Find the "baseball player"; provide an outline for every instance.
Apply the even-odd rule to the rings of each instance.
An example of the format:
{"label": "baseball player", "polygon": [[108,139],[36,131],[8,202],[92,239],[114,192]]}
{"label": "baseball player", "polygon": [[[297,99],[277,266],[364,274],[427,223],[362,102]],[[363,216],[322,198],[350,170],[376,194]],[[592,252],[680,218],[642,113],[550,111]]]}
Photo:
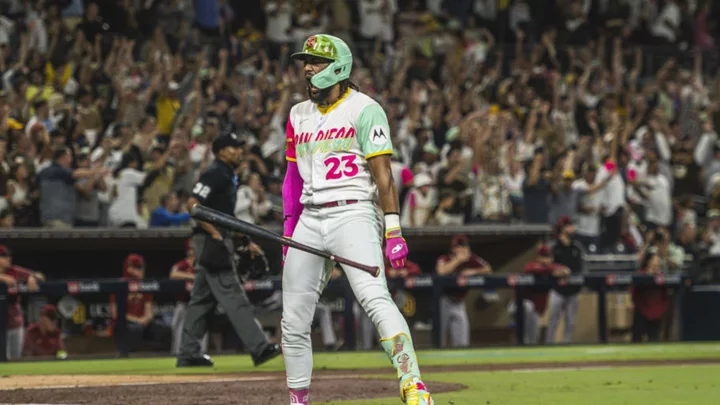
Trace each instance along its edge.
{"label": "baseball player", "polygon": [[[286,128],[287,137],[286,154],[288,166],[283,186],[284,235],[310,246],[369,265],[384,266],[382,231],[383,222],[375,201],[379,198],[379,206],[384,213],[385,252],[394,268],[403,267],[408,250],[401,233],[397,190],[392,175],[390,157],[393,153],[387,117],[381,106],[368,96],[359,92],[349,80],[353,59],[347,44],[334,36],[319,34],[307,39],[301,52],[292,55],[293,59],[303,61],[309,99],[292,107]],[[302,251],[284,247],[282,344],[291,404],[308,405],[313,362],[310,329],[316,305],[329,277],[332,266],[325,266],[324,259]],[[391,298],[384,275],[376,278],[356,268],[342,266],[356,297],[379,331],[382,346],[397,371],[401,398],[407,405],[429,405],[434,403],[423,383],[407,323]]]}

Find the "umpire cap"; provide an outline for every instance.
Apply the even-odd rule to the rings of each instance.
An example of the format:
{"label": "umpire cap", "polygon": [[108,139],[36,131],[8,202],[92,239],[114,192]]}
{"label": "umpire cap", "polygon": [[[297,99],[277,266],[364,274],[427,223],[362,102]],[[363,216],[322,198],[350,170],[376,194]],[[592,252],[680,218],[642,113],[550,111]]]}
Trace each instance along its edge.
{"label": "umpire cap", "polygon": [[216,156],[219,151],[226,147],[240,147],[244,146],[244,143],[238,135],[234,133],[227,133],[219,136],[214,139],[212,145],[212,151]]}

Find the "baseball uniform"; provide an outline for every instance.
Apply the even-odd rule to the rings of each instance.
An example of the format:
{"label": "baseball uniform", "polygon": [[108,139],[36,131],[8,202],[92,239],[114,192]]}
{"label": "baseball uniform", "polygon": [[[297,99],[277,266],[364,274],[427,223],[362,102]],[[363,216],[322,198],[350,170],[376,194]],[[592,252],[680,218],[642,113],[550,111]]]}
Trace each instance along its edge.
{"label": "baseball uniform", "polygon": [[[370,97],[355,90],[348,84],[352,63],[352,55],[346,44],[338,38],[323,34],[310,37],[304,45],[302,52],[294,54],[292,58],[304,61],[310,89],[341,90],[335,103],[322,107],[310,100],[299,103],[291,109],[286,127],[288,168],[283,188],[285,236],[314,248],[372,266],[384,267],[383,230],[385,235],[385,253],[394,267],[403,267],[407,253],[407,247],[401,234],[399,213],[385,212],[384,219],[376,203],[379,193],[367,160],[380,156],[393,154],[387,117],[381,106]],[[311,324],[317,302],[328,281],[332,268],[320,257],[290,247],[285,256],[282,288],[283,292],[282,344],[291,404],[308,404],[313,363],[310,333]],[[357,299],[378,330],[382,345],[397,372],[400,383],[401,399],[412,405],[433,405],[429,392],[420,379],[420,373],[408,326],[389,293],[384,273],[377,278],[356,268],[341,265]],[[392,172],[388,161],[387,174]],[[314,70],[326,62],[320,71]]]}

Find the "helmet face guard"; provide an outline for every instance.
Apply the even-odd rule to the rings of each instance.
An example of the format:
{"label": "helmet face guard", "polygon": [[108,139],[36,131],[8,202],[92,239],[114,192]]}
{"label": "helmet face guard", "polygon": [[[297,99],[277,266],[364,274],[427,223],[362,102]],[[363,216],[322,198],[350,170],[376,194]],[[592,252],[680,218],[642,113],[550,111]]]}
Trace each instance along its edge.
{"label": "helmet face guard", "polygon": [[353,59],[351,51],[345,42],[338,38],[333,36],[323,34],[320,34],[309,37],[306,41],[301,52],[295,53],[290,57],[297,60],[306,60],[312,58],[318,58],[328,61],[329,65],[310,79],[311,84],[319,89],[327,89],[344,80],[349,79],[351,72]]}

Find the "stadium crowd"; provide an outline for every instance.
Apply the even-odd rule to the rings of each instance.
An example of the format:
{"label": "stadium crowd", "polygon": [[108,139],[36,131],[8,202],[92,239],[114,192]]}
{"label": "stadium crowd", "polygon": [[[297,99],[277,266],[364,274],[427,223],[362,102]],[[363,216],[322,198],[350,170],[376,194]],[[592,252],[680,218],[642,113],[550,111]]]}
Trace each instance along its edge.
{"label": "stadium crowd", "polygon": [[[709,0],[225,0],[103,1],[61,0],[26,2],[7,0],[0,21],[0,72],[0,227],[156,227],[184,225],[190,220],[184,203],[198,175],[213,158],[209,145],[221,133],[234,132],[244,139],[244,163],[237,168],[240,184],[235,215],[249,222],[280,226],[286,119],[291,106],[306,97],[305,81],[290,56],[311,33],[324,32],[339,36],[352,46],[356,63],[351,81],[385,107],[391,127],[394,175],[401,197],[403,227],[517,222],[555,225],[557,239],[565,238],[570,225],[583,248],[592,253],[640,253],[638,262],[667,271],[680,270],[685,254],[720,256],[720,149],[716,126],[720,124],[720,82],[717,78],[718,12]],[[438,260],[437,274],[469,271],[484,275],[491,267],[467,248],[467,239],[453,241],[453,253]],[[450,314],[460,301],[445,301],[443,310]],[[538,257],[550,257],[548,248],[540,248]]]}
{"label": "stadium crowd", "polygon": [[[159,1],[144,2],[68,1],[8,2],[0,30],[2,83],[0,161],[0,214],[3,226],[75,226],[146,227],[182,225],[189,220],[183,203],[196,177],[212,158],[208,143],[220,133],[233,131],[245,138],[245,162],[238,169],[240,180],[236,216],[255,223],[278,224],[281,218],[281,187],[283,172],[284,125],[290,106],[305,97],[305,86],[288,57],[311,32],[331,32],[349,41],[358,57],[352,81],[384,105],[393,128],[395,177],[403,199],[403,226],[452,225],[480,222],[554,223],[565,214],[575,221],[579,238],[594,250],[642,249],[645,230],[668,229],[675,236],[698,224],[693,208],[698,195],[709,199],[711,208],[720,208],[716,122],[720,84],[713,76],[718,61],[702,52],[715,49],[716,31],[710,2],[658,1],[430,1],[360,0],[353,2],[323,0],[244,2],[242,17],[235,2]],[[712,227],[707,241],[719,239]]]}

